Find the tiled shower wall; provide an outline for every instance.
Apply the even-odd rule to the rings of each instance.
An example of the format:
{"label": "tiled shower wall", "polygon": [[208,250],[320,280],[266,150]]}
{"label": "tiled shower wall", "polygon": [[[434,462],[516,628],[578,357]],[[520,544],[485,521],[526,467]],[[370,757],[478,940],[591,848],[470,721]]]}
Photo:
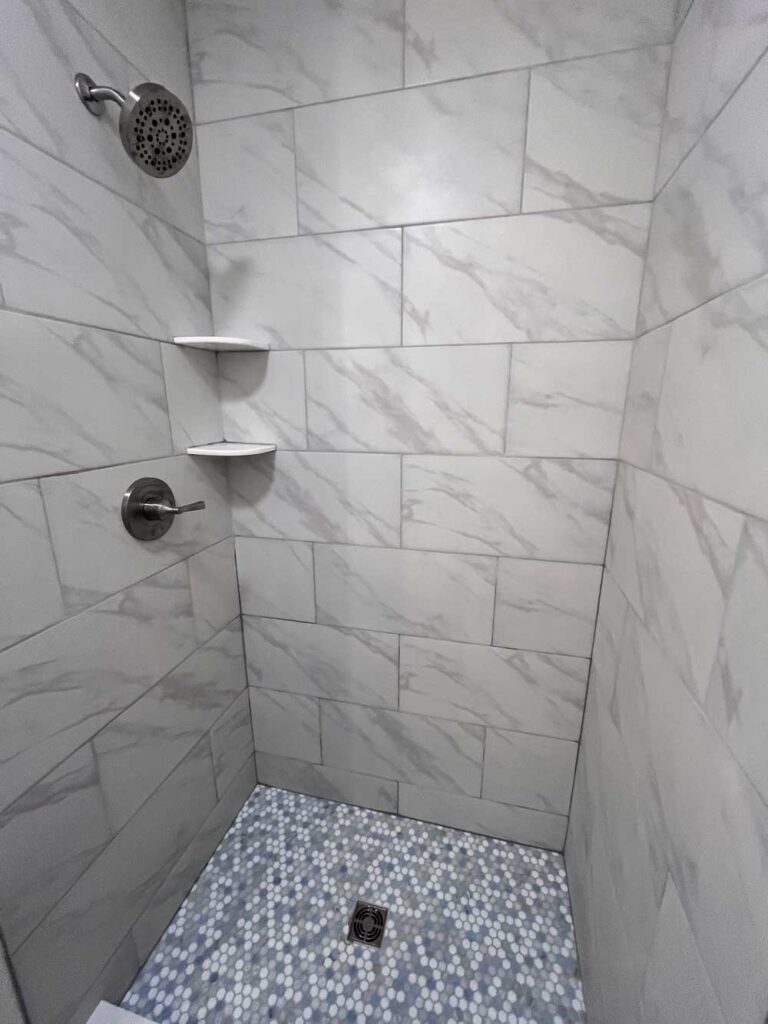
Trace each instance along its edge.
{"label": "tiled shower wall", "polygon": [[766,743],[768,639],[768,155],[768,4],[763,0],[693,0],[675,43],[640,319],[641,335],[636,343],[584,734],[566,853],[590,1024],[689,1024],[762,1024],[768,1010],[768,760]]}
{"label": "tiled shower wall", "polygon": [[406,0],[342,0],[338,3],[188,0],[188,17],[214,319],[217,333],[270,341],[272,353],[219,356],[225,438],[275,442],[276,456],[236,462],[230,478],[259,780],[556,849],[564,843],[606,540],[657,160],[674,6],[669,0],[549,3]]}
{"label": "tiled shower wall", "polygon": [[[101,122],[89,116],[76,99],[71,78],[77,69],[121,88],[155,77],[191,101],[184,10],[179,0],[118,4],[97,0],[4,0],[0,14],[0,690],[0,922],[32,1024],[59,1024],[84,1020],[98,998],[120,997],[254,783],[230,510],[223,472],[183,456],[188,403],[201,366],[165,343],[173,334],[205,331],[211,326],[197,164],[162,185],[142,175],[121,150],[113,107]],[[206,499],[207,512],[180,520],[162,542],[141,546],[123,531],[119,514],[122,492],[144,474],[166,477],[180,500]]]}

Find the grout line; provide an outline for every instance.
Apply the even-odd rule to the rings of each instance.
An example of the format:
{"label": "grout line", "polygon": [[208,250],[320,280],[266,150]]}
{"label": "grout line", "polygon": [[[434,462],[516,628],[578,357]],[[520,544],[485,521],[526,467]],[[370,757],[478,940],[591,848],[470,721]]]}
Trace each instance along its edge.
{"label": "grout line", "polygon": [[293,145],[294,192],[295,204],[296,229],[295,236],[282,236],[285,237],[303,237],[300,227],[299,193],[298,172],[298,164],[296,134],[296,128],[295,109],[292,109],[290,113],[291,118]]}
{"label": "grout line", "polygon": [[520,168],[521,172],[520,193],[519,209],[521,214],[523,214],[525,187],[527,172],[528,139],[529,135],[531,106],[532,86],[532,76],[533,72],[529,68],[527,79],[527,92],[525,114],[525,121],[523,135],[523,142]]}

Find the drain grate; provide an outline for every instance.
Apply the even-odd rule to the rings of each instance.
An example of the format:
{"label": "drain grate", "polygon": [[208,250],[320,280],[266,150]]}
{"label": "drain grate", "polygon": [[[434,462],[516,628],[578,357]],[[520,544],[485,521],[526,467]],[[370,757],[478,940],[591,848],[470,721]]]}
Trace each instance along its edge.
{"label": "drain grate", "polygon": [[350,918],[347,941],[357,942],[377,948],[381,947],[388,915],[388,909],[363,901],[358,901]]}

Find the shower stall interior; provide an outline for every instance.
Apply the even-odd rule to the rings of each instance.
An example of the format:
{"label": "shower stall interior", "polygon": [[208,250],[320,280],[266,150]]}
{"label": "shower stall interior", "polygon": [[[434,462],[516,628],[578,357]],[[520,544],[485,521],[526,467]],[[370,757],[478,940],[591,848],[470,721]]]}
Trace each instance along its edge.
{"label": "shower stall interior", "polygon": [[132,0],[3,0],[0,21],[0,1008],[2,1024],[211,1024],[309,1021],[540,1024],[764,1024],[768,1007],[768,630],[768,0]]}

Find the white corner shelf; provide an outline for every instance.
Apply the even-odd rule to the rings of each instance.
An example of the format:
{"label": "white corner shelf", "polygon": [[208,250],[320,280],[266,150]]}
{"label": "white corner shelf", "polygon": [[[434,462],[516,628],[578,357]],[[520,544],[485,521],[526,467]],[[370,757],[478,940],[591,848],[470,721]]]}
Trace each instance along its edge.
{"label": "white corner shelf", "polygon": [[224,458],[251,456],[256,456],[276,451],[276,444],[267,444],[232,442],[218,442],[214,443],[186,448],[186,454],[193,456],[198,456]]}
{"label": "white corner shelf", "polygon": [[269,343],[260,343],[247,339],[232,337],[198,336],[181,336],[173,338],[174,343],[180,346],[202,349],[217,352],[250,351],[269,351]]}

